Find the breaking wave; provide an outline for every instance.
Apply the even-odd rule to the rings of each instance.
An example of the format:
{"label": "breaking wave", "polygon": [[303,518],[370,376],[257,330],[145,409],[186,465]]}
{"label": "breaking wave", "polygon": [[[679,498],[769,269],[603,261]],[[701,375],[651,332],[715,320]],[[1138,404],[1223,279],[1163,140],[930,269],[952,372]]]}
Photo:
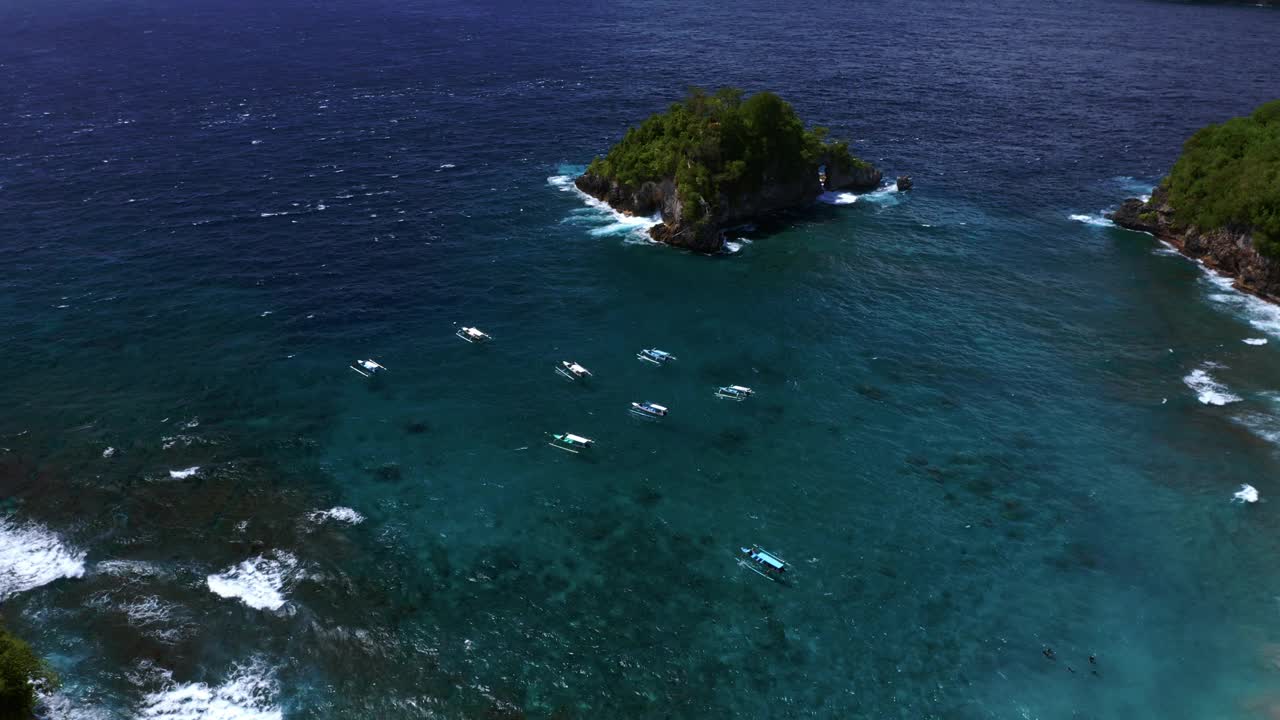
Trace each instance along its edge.
{"label": "breaking wave", "polygon": [[75,551],[66,547],[57,535],[44,528],[34,525],[21,525],[6,519],[0,519],[0,602],[19,593],[42,586],[62,578],[78,578],[83,576],[85,571],[85,553]]}
{"label": "breaking wave", "polygon": [[251,608],[276,611],[285,605],[286,599],[284,595],[285,586],[292,578],[298,564],[297,558],[288,552],[276,552],[273,557],[259,556],[245,561],[221,573],[207,576],[207,584],[210,591],[222,597],[238,599]]}
{"label": "breaking wave", "polygon": [[307,519],[312,522],[319,524],[331,520],[348,523],[353,525],[362,523],[366,519],[363,515],[353,509],[346,507],[339,506],[325,510],[321,510],[313,511],[307,514]]}
{"label": "breaking wave", "polygon": [[1280,307],[1234,288],[1232,279],[1221,275],[1197,262],[1211,288],[1208,298],[1213,302],[1229,308],[1241,314],[1252,327],[1271,336],[1280,337]]}
{"label": "breaking wave", "polygon": [[1114,223],[1102,214],[1072,214],[1067,217],[1073,221],[1078,222],[1097,227],[1114,227]]}
{"label": "breaking wave", "polygon": [[856,203],[859,199],[859,195],[849,192],[824,192],[819,196],[818,201],[822,203],[834,205],[847,205]]}
{"label": "breaking wave", "polygon": [[595,226],[588,233],[595,237],[622,236],[632,240],[646,243],[651,242],[647,230],[660,223],[661,219],[657,214],[647,217],[633,216],[618,212],[604,202],[582,192],[574,184],[574,178],[586,170],[584,166],[563,165],[558,168],[559,174],[547,178],[547,182],[561,192],[572,193],[578,196],[587,207],[572,212],[563,222],[567,224],[587,224]]}
{"label": "breaking wave", "polygon": [[884,206],[891,206],[900,203],[904,194],[898,191],[895,183],[890,183],[870,192],[859,194],[846,191],[834,191],[822,193],[818,198],[818,202],[834,205],[847,205],[859,202],[867,202]]}
{"label": "breaking wave", "polygon": [[282,720],[283,714],[277,703],[279,688],[270,667],[264,663],[256,661],[245,667],[237,667],[221,685],[213,686],[202,683],[172,683],[163,690],[145,696],[137,718],[156,720]]}
{"label": "breaking wave", "polygon": [[1227,387],[1218,382],[1202,369],[1196,369],[1183,378],[1183,382],[1197,394],[1197,399],[1203,404],[1221,406],[1231,403],[1241,401],[1240,397],[1229,392]]}

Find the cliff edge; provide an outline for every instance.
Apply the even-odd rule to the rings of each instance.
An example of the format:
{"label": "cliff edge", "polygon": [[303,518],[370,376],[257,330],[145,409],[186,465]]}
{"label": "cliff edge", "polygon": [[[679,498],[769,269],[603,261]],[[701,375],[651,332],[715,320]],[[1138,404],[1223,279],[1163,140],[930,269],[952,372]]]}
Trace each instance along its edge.
{"label": "cliff edge", "polygon": [[716,253],[723,247],[723,229],[750,222],[765,215],[812,204],[823,191],[843,190],[864,191],[878,188],[883,173],[850,154],[846,143],[827,142],[825,128],[806,129],[790,105],[771,93],[758,93],[744,100],[741,91],[724,88],[713,95],[694,89],[685,101],[631,129],[605,156],[596,158],[575,184],[580,190],[624,213],[640,216],[660,215],[662,221],[649,230],[653,240],[699,252]]}

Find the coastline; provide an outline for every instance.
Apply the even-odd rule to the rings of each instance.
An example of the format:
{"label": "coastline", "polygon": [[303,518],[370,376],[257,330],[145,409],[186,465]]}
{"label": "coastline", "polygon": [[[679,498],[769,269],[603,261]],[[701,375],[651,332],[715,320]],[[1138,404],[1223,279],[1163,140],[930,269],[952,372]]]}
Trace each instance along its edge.
{"label": "coastline", "polygon": [[1198,262],[1221,276],[1231,278],[1234,288],[1272,304],[1280,305],[1280,264],[1260,254],[1255,248],[1248,230],[1225,228],[1205,231],[1195,227],[1180,229],[1174,224],[1172,207],[1168,204],[1165,192],[1158,187],[1145,202],[1138,198],[1127,198],[1116,211],[1107,215],[1118,228],[1147,233],[1170,246],[1186,257]]}

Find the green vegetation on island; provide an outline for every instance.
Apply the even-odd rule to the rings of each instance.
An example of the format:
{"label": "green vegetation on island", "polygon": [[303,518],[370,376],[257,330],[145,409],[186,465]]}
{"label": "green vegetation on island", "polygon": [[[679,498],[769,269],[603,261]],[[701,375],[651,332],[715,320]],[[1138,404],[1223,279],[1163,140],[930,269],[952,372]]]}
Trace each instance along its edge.
{"label": "green vegetation on island", "polygon": [[630,129],[605,157],[594,159],[587,171],[633,186],[674,177],[682,203],[695,209],[712,202],[722,194],[730,197],[758,191],[768,182],[782,183],[802,182],[816,176],[815,169],[824,159],[845,169],[869,165],[852,156],[845,142],[826,142],[826,127],[807,129],[790,104],[771,92],[759,92],[743,100],[743,90],[725,87],[712,94],[694,87],[683,102],[673,103],[667,112],[651,116],[638,127]]}
{"label": "green vegetation on island", "polygon": [[643,215],[661,212],[664,224],[650,232],[658,240],[703,251],[718,250],[720,226],[812,202],[825,188],[818,172],[824,168],[826,189],[850,187],[869,189],[877,186],[882,176],[874,167],[850,154],[848,143],[828,141],[826,127],[807,128],[790,104],[769,91],[746,96],[740,89],[724,88],[712,93],[694,87],[686,98],[628,130],[623,138],[604,156],[595,158],[576,186],[624,212]]}
{"label": "green vegetation on island", "polygon": [[49,667],[34,652],[29,645],[0,626],[0,720],[28,720],[32,718],[37,699],[35,682],[49,689],[56,684],[56,679]]}
{"label": "green vegetation on island", "polygon": [[1183,228],[1195,227],[1201,230],[1227,229],[1250,232],[1255,249],[1268,258],[1280,258],[1280,99],[1263,105],[1249,116],[1236,118],[1201,129],[1186,142],[1181,156],[1159,189],[1173,211],[1174,225]]}

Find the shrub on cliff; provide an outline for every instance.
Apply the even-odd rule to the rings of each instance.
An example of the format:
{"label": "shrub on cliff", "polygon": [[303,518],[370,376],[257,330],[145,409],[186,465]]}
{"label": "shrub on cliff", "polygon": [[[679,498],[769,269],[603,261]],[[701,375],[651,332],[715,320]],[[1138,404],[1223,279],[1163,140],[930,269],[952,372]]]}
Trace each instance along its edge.
{"label": "shrub on cliff", "polygon": [[1177,224],[1205,229],[1229,228],[1251,231],[1258,251],[1267,256],[1280,258],[1280,99],[1261,106],[1250,116],[1231,119],[1219,125],[1211,125],[1195,133],[1184,145],[1183,153],[1163,183]]}
{"label": "shrub on cliff", "polygon": [[827,143],[825,128],[807,129],[790,104],[771,92],[760,92],[744,99],[742,90],[727,87],[710,94],[694,87],[683,102],[673,103],[666,113],[655,114],[630,131],[605,156],[594,159],[587,172],[633,186],[673,178],[689,218],[702,217],[704,207],[714,208],[721,195],[730,197],[760,190],[764,185],[815,181],[818,166],[824,159],[842,170],[867,165],[850,154],[847,143]]}
{"label": "shrub on cliff", "polygon": [[44,683],[47,687],[55,684],[54,676],[45,663],[39,659],[27,644],[0,626],[0,720],[31,720],[37,697],[32,681]]}

